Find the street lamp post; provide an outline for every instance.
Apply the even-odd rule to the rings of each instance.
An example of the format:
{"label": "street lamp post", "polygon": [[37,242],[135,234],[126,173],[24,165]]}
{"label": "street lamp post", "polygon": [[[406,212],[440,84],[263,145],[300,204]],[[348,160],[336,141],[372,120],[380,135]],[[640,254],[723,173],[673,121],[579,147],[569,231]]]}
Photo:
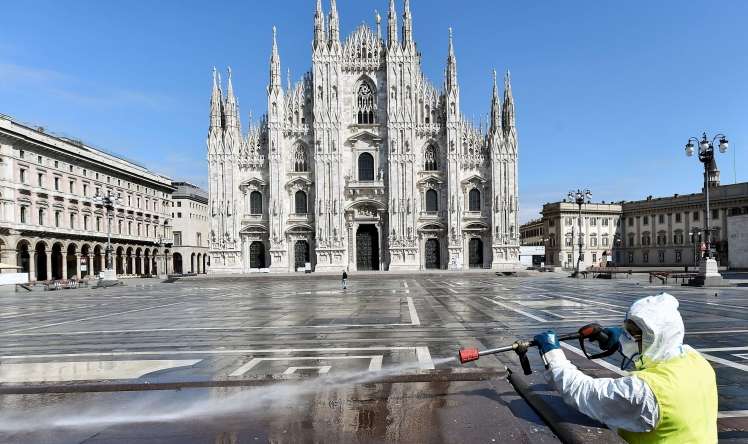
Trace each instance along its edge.
{"label": "street lamp post", "polygon": [[[582,205],[586,203],[590,203],[592,194],[589,189],[581,190],[577,190],[568,192],[568,197],[571,201],[576,203],[578,207],[578,217],[577,221],[578,231],[578,239],[579,253],[577,257],[577,261],[574,273],[571,275],[574,277],[579,277],[580,263],[582,259],[583,251],[582,215]],[[573,227],[572,229],[572,258],[573,256]]]}
{"label": "street lamp post", "polygon": [[172,242],[169,241],[170,237],[168,236],[167,229],[169,225],[169,219],[165,219],[163,227],[163,234],[160,236],[158,238],[157,244],[159,248],[163,248],[163,267],[159,267],[159,276],[168,277],[168,257],[165,249],[172,247]]}
{"label": "street lamp post", "polygon": [[701,230],[697,228],[692,228],[689,232],[690,239],[692,244],[693,252],[692,257],[694,266],[697,265],[698,260],[697,251],[697,246],[701,241]]}
{"label": "street lamp post", "polygon": [[694,156],[694,142],[698,143],[698,159],[704,164],[704,190],[705,200],[704,237],[706,245],[706,256],[701,262],[699,270],[699,275],[696,280],[695,285],[718,285],[722,284],[722,278],[719,272],[717,263],[713,256],[711,241],[711,232],[714,231],[710,225],[710,211],[709,192],[710,172],[716,169],[715,158],[714,143],[718,141],[718,148],[721,153],[725,153],[728,148],[728,141],[724,134],[718,134],[710,141],[704,131],[701,139],[693,137],[689,138],[685,147],[685,152],[688,157]]}
{"label": "street lamp post", "polygon": [[615,254],[616,254],[614,263],[616,267],[620,266],[619,262],[620,254],[621,247],[623,243],[623,239],[619,233],[616,233],[614,236],[613,244],[615,248]]}
{"label": "street lamp post", "polygon": [[95,204],[102,205],[107,211],[108,222],[107,235],[107,244],[105,254],[105,259],[106,269],[101,274],[101,279],[107,281],[117,281],[116,271],[112,265],[112,259],[111,232],[114,210],[116,205],[119,205],[121,201],[119,193],[114,194],[108,193],[106,196],[102,195],[98,193],[93,197],[93,201]]}

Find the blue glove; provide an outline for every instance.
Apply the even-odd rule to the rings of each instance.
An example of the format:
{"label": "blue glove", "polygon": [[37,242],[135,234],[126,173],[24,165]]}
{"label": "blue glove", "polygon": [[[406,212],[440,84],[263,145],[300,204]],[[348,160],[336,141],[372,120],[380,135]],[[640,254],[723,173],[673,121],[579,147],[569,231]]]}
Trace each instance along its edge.
{"label": "blue glove", "polygon": [[555,349],[559,349],[560,345],[556,334],[552,329],[547,331],[536,335],[534,339],[538,346],[541,356],[550,351]]}
{"label": "blue glove", "polygon": [[611,349],[615,347],[619,342],[620,337],[624,330],[620,327],[606,327],[601,330],[608,336],[608,340],[604,342],[598,339],[598,342],[601,350],[606,351]]}

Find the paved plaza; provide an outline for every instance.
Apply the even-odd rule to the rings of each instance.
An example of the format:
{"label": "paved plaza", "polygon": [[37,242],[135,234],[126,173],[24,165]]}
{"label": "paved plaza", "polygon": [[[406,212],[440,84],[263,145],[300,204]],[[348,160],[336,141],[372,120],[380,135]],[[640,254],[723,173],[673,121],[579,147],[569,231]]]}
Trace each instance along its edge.
{"label": "paved plaza", "polygon": [[[261,275],[232,278],[191,278],[169,283],[133,279],[121,287],[7,294],[0,297],[0,442],[204,442],[227,443],[267,441],[406,441],[557,442],[553,432],[504,379],[505,367],[520,368],[514,354],[482,358],[463,367],[451,358],[462,347],[494,348],[551,328],[561,332],[573,331],[585,323],[619,324],[631,301],[666,290],[679,299],[686,326],[686,342],[703,353],[717,371],[720,397],[720,439],[725,442],[748,441],[748,312],[748,288],[706,289],[655,286],[639,279],[575,280],[549,273],[530,277],[502,277],[490,274],[351,274],[347,290],[342,290],[338,277],[302,275],[283,277]],[[580,356],[579,344],[567,343],[564,349],[573,361],[595,376],[616,376],[620,358],[591,362]],[[542,385],[540,360],[534,350],[529,355],[536,371],[527,381]]]}

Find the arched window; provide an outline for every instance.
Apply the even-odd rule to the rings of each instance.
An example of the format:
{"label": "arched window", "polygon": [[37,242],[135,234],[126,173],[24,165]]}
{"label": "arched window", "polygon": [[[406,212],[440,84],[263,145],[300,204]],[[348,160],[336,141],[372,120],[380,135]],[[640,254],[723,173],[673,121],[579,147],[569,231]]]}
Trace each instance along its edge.
{"label": "arched window", "polygon": [[262,194],[257,191],[252,191],[250,194],[250,214],[255,215],[261,215],[263,212]]}
{"label": "arched window", "polygon": [[371,85],[367,82],[361,82],[358,88],[355,113],[357,122],[359,124],[375,124],[376,102],[375,91]]}
{"label": "arched window", "polygon": [[299,144],[296,148],[294,154],[294,172],[308,172],[307,151],[303,145]]}
{"label": "arched window", "polygon": [[430,189],[426,191],[426,212],[438,212],[438,194],[434,189]]}
{"label": "arched window", "polygon": [[424,165],[424,169],[427,171],[438,171],[438,153],[437,149],[435,145],[430,145],[425,149],[424,160],[425,160]]}
{"label": "arched window", "polygon": [[297,191],[295,195],[295,214],[308,214],[307,199],[307,194],[303,191]]}
{"label": "arched window", "polygon": [[358,159],[358,181],[374,181],[374,159],[372,155],[368,153],[362,153]]}
{"label": "arched window", "polygon": [[469,211],[473,212],[477,212],[481,211],[481,194],[479,190],[474,187],[469,193]]}

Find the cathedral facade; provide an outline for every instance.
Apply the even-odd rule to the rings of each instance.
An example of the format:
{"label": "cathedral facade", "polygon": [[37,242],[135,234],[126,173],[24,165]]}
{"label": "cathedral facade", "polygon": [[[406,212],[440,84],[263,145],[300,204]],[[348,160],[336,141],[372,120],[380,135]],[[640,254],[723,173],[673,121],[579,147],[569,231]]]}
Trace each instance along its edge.
{"label": "cathedral facade", "polygon": [[503,100],[494,79],[488,121],[476,125],[461,114],[457,64],[450,28],[444,83],[441,89],[435,88],[423,75],[413,33],[409,0],[405,0],[400,33],[394,0],[390,0],[385,40],[378,15],[375,30],[364,24],[342,41],[336,2],[331,0],[329,15],[323,13],[321,0],[317,0],[313,31],[312,68],[295,85],[282,83],[281,61],[274,27],[266,114],[243,135],[230,69],[225,87],[214,70],[208,138],[211,273],[244,273],[262,269],[284,272],[308,269],[319,271],[460,269],[481,268],[513,272],[519,265],[517,162],[518,147],[513,97],[508,73],[504,80]]}

